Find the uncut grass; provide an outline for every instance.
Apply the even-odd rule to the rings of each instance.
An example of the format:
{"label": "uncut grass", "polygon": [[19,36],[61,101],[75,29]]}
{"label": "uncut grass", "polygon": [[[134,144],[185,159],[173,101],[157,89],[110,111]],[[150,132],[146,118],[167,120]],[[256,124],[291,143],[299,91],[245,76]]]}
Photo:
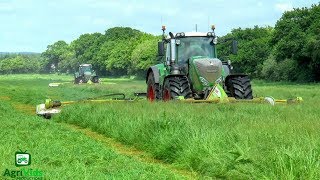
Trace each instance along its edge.
{"label": "uncut grass", "polygon": [[[66,107],[61,115],[54,118],[58,121],[65,121],[86,127],[90,127],[96,131],[121,141],[152,153],[155,157],[187,169],[194,170],[204,175],[222,178],[226,177],[243,179],[252,178],[290,179],[294,178],[305,179],[319,179],[319,132],[319,111],[318,104],[320,100],[319,84],[307,84],[299,85],[293,84],[267,83],[253,81],[254,96],[263,96],[270,95],[276,98],[286,98],[301,96],[305,99],[302,105],[272,107],[265,105],[239,104],[223,105],[193,104],[159,103],[103,104],[98,105],[88,104],[79,104]],[[68,84],[55,88],[48,88],[48,82],[66,82],[71,77],[65,76],[43,76],[37,75],[29,76],[19,75],[14,77],[8,76],[0,76],[0,98],[11,103],[35,104],[42,103],[46,97],[61,100],[75,100],[109,93],[122,92],[130,95],[135,91],[145,91],[145,82],[120,79],[103,79],[102,85],[78,85]],[[103,82],[113,82],[108,84]]]}
{"label": "uncut grass", "polygon": [[0,170],[2,174],[7,169],[12,170],[16,170],[13,159],[15,152],[20,149],[31,154],[32,158],[31,165],[25,168],[37,169],[43,171],[45,179],[154,179],[184,179],[184,178],[157,165],[152,165],[140,162],[127,156],[115,153],[112,149],[107,147],[101,143],[89,138],[83,134],[66,128],[54,122],[45,120],[42,118],[25,114],[14,110],[12,106],[7,102],[0,103],[0,117],[1,121],[0,126],[0,145],[0,156],[1,160],[0,165]]}
{"label": "uncut grass", "polygon": [[61,121],[79,125],[83,127],[89,127],[98,132],[114,138],[129,145],[133,145],[148,152],[152,153],[154,157],[187,169],[196,171],[202,175],[220,178],[233,178],[246,179],[250,178],[291,179],[319,179],[320,137],[319,128],[320,128],[318,103],[320,99],[319,84],[298,86],[293,85],[273,86],[255,86],[255,93],[263,95],[269,94],[273,96],[286,98],[298,96],[302,96],[306,102],[297,105],[271,106],[263,104],[195,104],[173,103],[148,103],[144,102],[130,103],[88,104],[78,104],[66,107],[60,116],[53,118],[57,121]]}
{"label": "uncut grass", "polygon": [[[4,75],[0,76],[0,98],[3,97],[9,98],[11,102],[23,103],[24,104],[36,105],[42,103],[44,103],[45,99],[62,100],[60,101],[81,100],[100,96],[112,93],[125,93],[127,97],[133,97],[133,92],[145,92],[145,82],[141,81],[137,81],[128,79],[118,79],[102,78],[102,84],[86,84],[76,85],[72,83],[72,76],[60,75],[36,75],[9,75],[11,76]],[[57,87],[49,87],[48,85],[53,82],[66,83]]]}

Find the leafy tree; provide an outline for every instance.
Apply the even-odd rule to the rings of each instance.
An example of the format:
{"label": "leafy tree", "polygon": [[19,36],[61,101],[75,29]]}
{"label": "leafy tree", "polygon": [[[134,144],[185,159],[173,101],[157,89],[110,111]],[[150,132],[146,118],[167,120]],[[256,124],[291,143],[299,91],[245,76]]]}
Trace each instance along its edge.
{"label": "leafy tree", "polygon": [[[48,44],[47,49],[46,51],[42,53],[42,56],[46,58],[48,63],[46,67],[46,70],[51,71],[49,70],[60,71],[65,71],[72,67],[68,66],[68,63],[66,62],[74,60],[73,59],[73,54],[72,50],[69,46],[65,41],[58,41],[51,45],[49,45]],[[61,67],[58,66],[61,65]]]}
{"label": "leafy tree", "polygon": [[320,4],[314,5],[310,8],[298,8],[291,11],[286,11],[277,23],[276,22],[275,28],[274,35],[270,44],[275,47],[274,52],[277,63],[283,61],[287,59],[291,59],[297,62],[296,74],[297,74],[296,78],[288,80],[311,81],[320,81],[320,74],[319,70],[320,66],[319,46],[320,46],[319,40],[320,15]]}
{"label": "leafy tree", "polygon": [[237,55],[230,55],[230,43],[223,43],[218,45],[218,54],[221,59],[226,60],[230,58],[234,66],[236,71],[246,73],[254,77],[260,77],[263,64],[263,62],[267,59],[271,52],[272,48],[269,44],[272,34],[273,29],[270,27],[260,27],[256,26],[253,28],[249,28],[243,29],[239,28],[237,29],[233,29],[232,32],[220,38],[219,37],[220,41],[224,41],[226,39],[234,39],[238,41],[238,51]]}
{"label": "leafy tree", "polygon": [[103,43],[105,42],[105,37],[103,34],[99,33],[94,33],[92,34],[84,34],[82,35],[77,39],[72,42],[71,45],[72,50],[74,51],[76,60],[71,62],[73,62],[73,67],[76,67],[78,63],[91,63],[93,66],[93,68],[98,70],[102,68],[104,63],[100,63],[97,56]]}
{"label": "leafy tree", "polygon": [[1,60],[0,63],[0,73],[4,74],[19,73],[31,73],[40,72],[41,68],[41,61],[39,60],[39,56],[33,56],[21,55],[17,54],[19,55],[11,55],[6,58]]}
{"label": "leafy tree", "polygon": [[157,51],[157,44],[159,37],[158,37],[151,38],[153,39],[143,41],[141,44],[137,45],[135,49],[133,51],[131,56],[133,69],[132,68],[132,72],[136,73],[141,76],[144,75],[144,74],[149,67],[157,63],[156,61]]}
{"label": "leafy tree", "polygon": [[134,29],[133,29],[129,27],[114,27],[109,29],[105,32],[106,40],[109,41],[123,41],[134,40],[139,39],[139,38],[143,33],[141,31]]}
{"label": "leafy tree", "polygon": [[133,69],[136,69],[133,66],[131,56],[132,58],[132,53],[136,46],[151,38],[153,36],[128,27],[116,27],[107,30],[105,34],[105,41],[102,45],[99,51],[96,59],[99,64],[103,64],[105,69],[107,70],[108,74],[115,75],[127,75],[132,73]]}

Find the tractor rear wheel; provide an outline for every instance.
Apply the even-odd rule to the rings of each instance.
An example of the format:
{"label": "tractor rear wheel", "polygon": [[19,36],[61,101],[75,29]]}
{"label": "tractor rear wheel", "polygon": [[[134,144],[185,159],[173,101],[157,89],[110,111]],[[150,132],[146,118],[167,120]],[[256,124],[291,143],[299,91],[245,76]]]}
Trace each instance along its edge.
{"label": "tractor rear wheel", "polygon": [[187,77],[183,76],[173,76],[165,79],[163,90],[163,99],[164,101],[168,101],[172,99],[176,99],[176,97],[181,96],[183,96],[185,99],[190,98],[192,97],[192,93],[189,82]]}
{"label": "tractor rear wheel", "polygon": [[92,82],[95,83],[99,83],[99,77],[98,76],[94,76],[93,78],[92,76]]}
{"label": "tractor rear wheel", "polygon": [[237,99],[253,99],[252,90],[250,80],[248,76],[238,76],[230,78],[227,85],[229,93],[231,96]]}
{"label": "tractor rear wheel", "polygon": [[153,73],[151,73],[148,75],[147,86],[147,98],[149,101],[153,101],[156,100],[161,99],[161,97],[160,88],[158,83],[155,83],[154,77]]}
{"label": "tractor rear wheel", "polygon": [[75,77],[74,84],[80,84],[81,78],[82,77],[77,77],[76,79]]}

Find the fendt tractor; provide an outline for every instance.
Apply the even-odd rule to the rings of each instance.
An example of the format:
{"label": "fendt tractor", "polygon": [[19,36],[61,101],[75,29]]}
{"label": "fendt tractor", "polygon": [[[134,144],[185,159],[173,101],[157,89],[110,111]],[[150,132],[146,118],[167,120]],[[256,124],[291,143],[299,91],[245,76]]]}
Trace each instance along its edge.
{"label": "fendt tractor", "polygon": [[80,65],[79,66],[79,71],[74,74],[74,83],[76,84],[87,83],[91,81],[91,82],[95,83],[99,83],[99,78],[96,74],[94,70],[92,70],[92,65],[90,64],[82,64]]}
{"label": "fendt tractor", "polygon": [[[165,26],[162,26],[163,38],[161,42],[158,42],[158,59],[160,59],[161,63],[150,67],[147,72],[146,80],[147,86],[147,97],[150,101],[159,100],[184,99],[209,100],[214,98],[225,99],[232,97],[236,99],[251,99],[253,98],[249,75],[232,73],[232,68],[230,60],[226,61],[221,61],[217,56],[218,39],[214,31],[215,27],[212,25],[212,32],[203,33],[199,32],[182,32],[174,34],[170,32],[168,37],[165,37]],[[232,54],[237,54],[237,42],[230,38]]]}

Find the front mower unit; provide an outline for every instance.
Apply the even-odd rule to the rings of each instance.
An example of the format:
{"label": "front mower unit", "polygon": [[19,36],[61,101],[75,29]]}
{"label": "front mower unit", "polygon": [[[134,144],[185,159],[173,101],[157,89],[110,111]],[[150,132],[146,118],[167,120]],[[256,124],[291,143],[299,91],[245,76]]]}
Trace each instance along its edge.
{"label": "front mower unit", "polygon": [[[50,119],[52,116],[61,112],[61,108],[65,105],[79,103],[106,103],[127,102],[133,102],[138,101],[145,100],[145,93],[134,93],[135,97],[136,98],[126,98],[124,93],[115,93],[113,94],[109,94],[100,96],[93,98],[89,98],[80,100],[70,101],[62,101],[56,100],[46,99],[44,104],[40,104],[36,106],[36,114],[40,116],[42,116],[47,119]],[[107,97],[112,97],[110,98],[105,98]]]}
{"label": "front mower unit", "polygon": [[[61,108],[65,105],[79,103],[100,103],[133,102],[143,101],[147,102],[146,95],[146,93],[134,93],[135,98],[125,98],[125,95],[121,93],[115,94],[110,94],[94,98],[82,100],[74,101],[55,101],[47,98],[44,104],[40,104],[36,106],[36,114],[45,118],[49,120],[52,116],[61,112]],[[255,103],[275,105],[282,104],[295,104],[300,103],[303,101],[301,97],[297,97],[292,99],[275,99],[271,97],[262,97],[250,99],[238,99],[231,97],[224,96],[222,97],[218,97],[219,92],[217,92],[217,88],[211,90],[210,94],[207,99],[199,100],[192,98],[185,99],[184,96],[177,96],[174,102],[189,103]],[[116,96],[120,96],[122,97],[103,99],[100,97]]]}

